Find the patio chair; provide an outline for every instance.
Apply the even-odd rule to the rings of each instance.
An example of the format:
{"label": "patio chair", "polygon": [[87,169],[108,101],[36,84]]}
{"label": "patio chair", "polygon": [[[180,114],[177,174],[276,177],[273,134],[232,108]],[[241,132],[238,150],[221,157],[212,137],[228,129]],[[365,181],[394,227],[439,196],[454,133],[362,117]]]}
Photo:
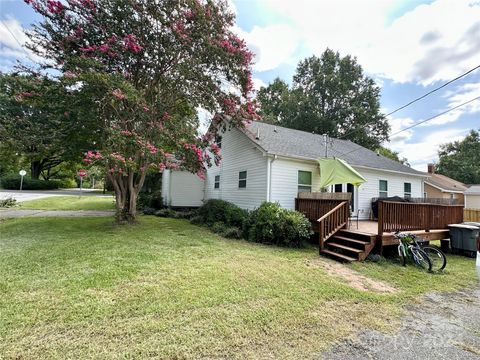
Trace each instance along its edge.
{"label": "patio chair", "polygon": [[358,230],[359,222],[359,214],[360,210],[358,208],[357,211],[352,211],[354,210],[350,209],[349,224],[349,230],[352,226],[352,220],[355,220],[356,222],[356,227]]}

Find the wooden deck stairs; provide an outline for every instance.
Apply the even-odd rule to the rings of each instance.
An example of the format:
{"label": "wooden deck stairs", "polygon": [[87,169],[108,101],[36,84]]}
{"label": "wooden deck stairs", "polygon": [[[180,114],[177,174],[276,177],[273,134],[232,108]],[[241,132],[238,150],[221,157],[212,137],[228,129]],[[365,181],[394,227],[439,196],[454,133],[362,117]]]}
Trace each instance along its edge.
{"label": "wooden deck stairs", "polygon": [[324,247],[320,251],[321,255],[326,255],[334,259],[345,262],[360,261],[364,261],[375,246],[376,236],[372,234],[364,233],[353,230],[341,229],[323,243]]}

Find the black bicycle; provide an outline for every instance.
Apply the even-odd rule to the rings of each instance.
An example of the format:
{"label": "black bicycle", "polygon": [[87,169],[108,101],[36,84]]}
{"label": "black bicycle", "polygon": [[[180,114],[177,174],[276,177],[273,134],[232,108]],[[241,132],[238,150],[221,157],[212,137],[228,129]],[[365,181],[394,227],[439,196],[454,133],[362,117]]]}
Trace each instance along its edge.
{"label": "black bicycle", "polygon": [[394,236],[399,242],[398,252],[404,266],[406,266],[407,258],[411,258],[415,264],[429,271],[435,271],[433,272],[442,271],[446,266],[447,262],[445,254],[437,248],[429,245],[425,246],[421,245],[425,240],[415,234],[407,233],[401,233],[397,231]]}

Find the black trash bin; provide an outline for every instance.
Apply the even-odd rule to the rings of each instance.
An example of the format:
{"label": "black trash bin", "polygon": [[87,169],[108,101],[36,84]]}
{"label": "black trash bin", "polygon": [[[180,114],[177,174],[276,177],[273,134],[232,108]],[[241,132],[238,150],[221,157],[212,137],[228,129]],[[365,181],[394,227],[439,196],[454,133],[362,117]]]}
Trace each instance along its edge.
{"label": "black trash bin", "polygon": [[479,236],[480,231],[480,227],[466,224],[451,224],[448,225],[450,233],[450,241],[452,253],[463,254],[472,257],[476,256],[476,247],[477,239]]}

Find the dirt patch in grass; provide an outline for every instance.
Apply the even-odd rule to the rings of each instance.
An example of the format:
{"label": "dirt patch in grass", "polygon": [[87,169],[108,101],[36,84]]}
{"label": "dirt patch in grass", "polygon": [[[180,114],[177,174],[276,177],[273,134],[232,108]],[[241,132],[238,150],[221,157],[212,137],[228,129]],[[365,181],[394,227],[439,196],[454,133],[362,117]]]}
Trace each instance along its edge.
{"label": "dirt patch in grass", "polygon": [[325,270],[328,274],[341,279],[348,285],[360,291],[373,292],[383,294],[392,294],[397,292],[397,289],[384,282],[367,277],[363,275],[343,264],[319,258],[320,259],[307,259],[304,263],[308,266],[313,266],[320,267]]}

